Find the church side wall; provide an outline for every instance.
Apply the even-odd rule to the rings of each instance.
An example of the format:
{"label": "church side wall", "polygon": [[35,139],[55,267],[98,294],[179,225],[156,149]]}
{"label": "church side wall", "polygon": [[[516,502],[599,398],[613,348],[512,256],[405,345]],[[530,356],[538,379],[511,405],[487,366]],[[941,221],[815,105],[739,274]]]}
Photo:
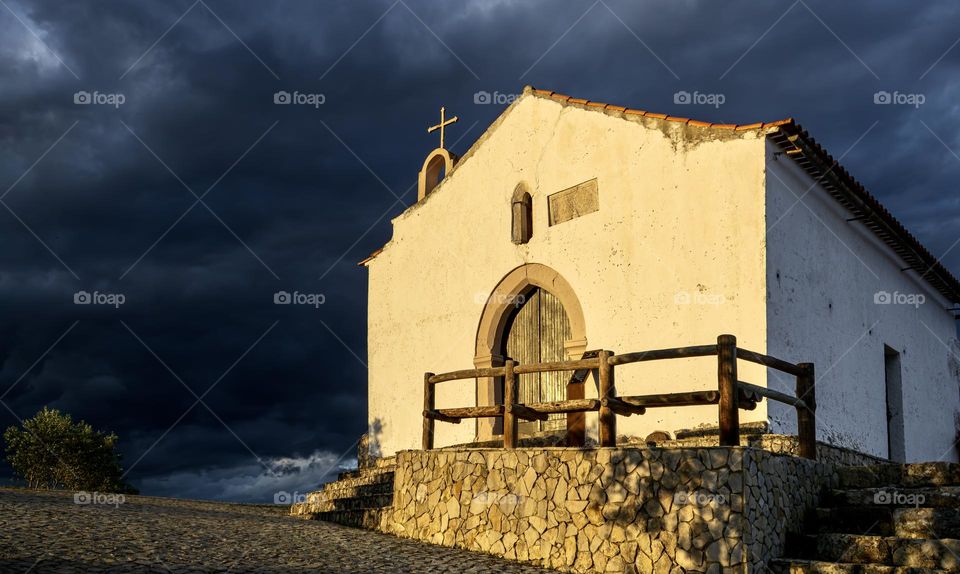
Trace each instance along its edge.
{"label": "church side wall", "polygon": [[[734,333],[744,348],[766,349],[765,278],[763,258],[763,137],[753,133],[709,129],[585,109],[528,95],[521,98],[485,138],[425,200],[394,219],[394,237],[369,265],[369,412],[373,449],[385,455],[421,445],[423,373],[460,370],[474,366],[478,324],[487,298],[504,276],[525,263],[540,263],[557,271],[570,285],[583,309],[588,350],[603,348],[623,352],[715,342],[720,333]],[[698,358],[618,367],[616,386],[623,395],[716,389],[716,359]],[[680,409],[651,409],[644,416],[618,417],[620,435],[646,436],[648,432],[717,423],[717,407],[688,407]],[[596,178],[600,210],[549,227],[547,196]],[[511,243],[510,203],[515,187],[523,182],[533,200],[533,235],[528,244]],[[479,400],[472,380],[439,384],[437,407],[473,406]],[[436,447],[473,442],[478,431],[474,420],[455,425],[437,422]],[[766,370],[741,362],[741,379],[764,386]],[[766,420],[766,401],[754,411],[742,411],[742,421]],[[588,433],[596,434],[596,414],[587,417]],[[593,380],[587,380],[587,396],[596,394]]]}
{"label": "church side wall", "polygon": [[[814,361],[817,371],[818,439],[886,458],[888,446],[884,345],[900,353],[906,455],[907,461],[957,460],[955,417],[960,410],[955,322],[941,297],[913,272],[901,272],[905,264],[860,223],[845,221],[851,216],[818,185],[789,158],[774,156],[776,149],[768,143],[766,164],[767,214],[768,353],[794,361]],[[796,433],[796,420],[792,409],[775,402],[769,408],[773,432]],[[771,371],[769,386],[792,393],[793,380]]]}

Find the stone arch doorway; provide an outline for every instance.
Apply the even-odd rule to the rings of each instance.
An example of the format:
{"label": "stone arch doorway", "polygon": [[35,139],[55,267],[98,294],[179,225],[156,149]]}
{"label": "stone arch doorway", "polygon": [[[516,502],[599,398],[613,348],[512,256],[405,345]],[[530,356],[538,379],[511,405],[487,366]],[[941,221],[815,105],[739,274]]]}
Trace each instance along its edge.
{"label": "stone arch doorway", "polygon": [[[480,320],[477,333],[474,364],[477,368],[502,366],[506,356],[511,323],[518,314],[518,306],[523,307],[527,295],[533,292],[548,292],[565,314],[570,329],[563,334],[562,349],[563,359],[580,358],[586,349],[587,344],[584,315],[579,301],[571,285],[557,272],[546,265],[531,263],[516,268],[506,275],[496,286],[486,301]],[[477,380],[477,405],[502,404],[502,382],[492,378],[482,378]],[[479,419],[477,432],[478,440],[490,440],[502,433],[502,419]],[[568,418],[568,426],[576,423]]]}

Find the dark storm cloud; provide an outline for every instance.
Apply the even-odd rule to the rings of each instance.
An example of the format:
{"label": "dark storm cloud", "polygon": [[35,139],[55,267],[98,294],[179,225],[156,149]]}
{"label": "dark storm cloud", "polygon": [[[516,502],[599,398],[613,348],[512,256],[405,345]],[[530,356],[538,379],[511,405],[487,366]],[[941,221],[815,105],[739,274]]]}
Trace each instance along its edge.
{"label": "dark storm cloud", "polygon": [[[230,3],[226,2],[7,2],[13,13],[0,8],[0,193],[9,210],[0,207],[0,280],[5,318],[0,340],[0,395],[19,418],[50,404],[119,434],[132,481],[147,493],[267,501],[276,490],[303,491],[334,472],[365,427],[366,279],[354,263],[390,239],[389,220],[415,199],[416,170],[436,140],[425,132],[442,104],[462,119],[447,137],[462,154],[504,106],[473,104],[476,92],[515,94],[527,83],[572,95],[700,119],[741,123],[795,116],[940,256],[960,237],[960,211],[954,182],[960,174],[957,97],[960,48],[953,49],[960,9],[947,2],[919,6],[880,2],[862,6],[824,2],[766,3],[481,0],[448,5],[423,1]],[[273,293],[282,290],[325,294],[326,304],[318,308],[273,305]],[[74,292],[124,293],[120,308],[73,305]],[[923,93],[923,106],[873,105],[875,92]],[[326,96],[322,106],[273,105],[278,90]],[[77,91],[124,95],[122,106],[75,105]],[[678,91],[724,95],[721,107],[675,104]],[[945,254],[947,266],[960,270],[960,247]],[[2,408],[0,425],[14,424],[15,416]]]}

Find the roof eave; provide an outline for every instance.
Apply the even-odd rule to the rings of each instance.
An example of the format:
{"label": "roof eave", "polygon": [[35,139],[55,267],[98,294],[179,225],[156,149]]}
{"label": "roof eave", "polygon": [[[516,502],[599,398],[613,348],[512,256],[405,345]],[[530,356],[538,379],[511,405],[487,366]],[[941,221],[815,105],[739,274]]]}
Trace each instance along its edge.
{"label": "roof eave", "polygon": [[871,194],[798,124],[791,122],[767,133],[768,137],[777,145],[856,218],[899,256],[908,265],[903,271],[912,270],[944,296],[952,304],[960,303],[960,281],[955,277]]}

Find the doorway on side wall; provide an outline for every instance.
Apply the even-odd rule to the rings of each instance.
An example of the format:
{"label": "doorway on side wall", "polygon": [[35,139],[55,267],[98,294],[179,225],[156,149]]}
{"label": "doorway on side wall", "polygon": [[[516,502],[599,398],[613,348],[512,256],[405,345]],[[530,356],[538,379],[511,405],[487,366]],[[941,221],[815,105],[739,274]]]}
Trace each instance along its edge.
{"label": "doorway on side wall", "polygon": [[[535,287],[525,293],[506,322],[503,354],[521,364],[561,361],[566,360],[565,343],[571,339],[571,327],[568,315],[559,299],[547,290]],[[567,397],[567,384],[570,374],[563,372],[521,374],[518,378],[519,393],[518,402],[524,404],[543,402],[564,401]],[[565,430],[568,416],[561,414],[550,414],[547,421],[519,421],[520,435],[528,435],[539,432]]]}
{"label": "doorway on side wall", "polygon": [[899,352],[885,344],[884,350],[886,405],[888,447],[888,458],[895,462],[905,462],[905,448],[902,379],[901,356]]}

